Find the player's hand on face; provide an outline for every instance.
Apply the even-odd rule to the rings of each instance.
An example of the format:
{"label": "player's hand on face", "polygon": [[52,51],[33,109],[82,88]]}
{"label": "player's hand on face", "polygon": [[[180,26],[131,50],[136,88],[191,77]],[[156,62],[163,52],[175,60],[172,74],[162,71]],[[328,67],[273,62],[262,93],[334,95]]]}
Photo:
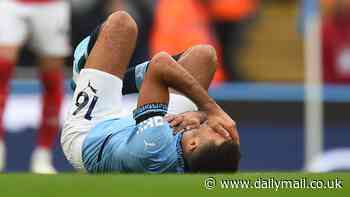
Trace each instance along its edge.
{"label": "player's hand on face", "polygon": [[200,124],[206,120],[206,115],[202,112],[186,112],[181,114],[175,115],[168,115],[165,117],[166,119],[169,123],[172,128],[174,128],[175,132],[180,132],[186,130],[195,129],[200,127]]}
{"label": "player's hand on face", "polygon": [[227,113],[225,113],[221,108],[217,108],[219,109],[209,112],[208,113],[208,119],[207,123],[209,127],[210,127],[216,132],[228,139],[236,141],[239,143],[239,135],[237,130],[235,121],[233,121]]}

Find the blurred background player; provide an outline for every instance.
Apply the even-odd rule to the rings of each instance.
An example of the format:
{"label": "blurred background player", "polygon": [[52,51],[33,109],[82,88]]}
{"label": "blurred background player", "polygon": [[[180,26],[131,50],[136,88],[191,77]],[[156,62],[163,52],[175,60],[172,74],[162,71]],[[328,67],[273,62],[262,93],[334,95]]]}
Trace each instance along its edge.
{"label": "blurred background player", "polygon": [[174,54],[183,51],[191,46],[204,43],[214,45],[219,54],[220,65],[214,78],[214,83],[218,84],[224,81],[233,80],[238,80],[239,78],[236,73],[235,68],[238,63],[237,56],[239,51],[242,47],[243,35],[249,20],[258,10],[259,0],[242,0],[238,1],[226,0],[179,0],[175,1],[169,0],[158,0],[155,9],[154,23],[150,40],[151,54],[155,54],[160,51],[164,50]]}
{"label": "blurred background player", "polygon": [[246,41],[246,33],[253,20],[256,16],[259,9],[260,0],[242,0],[238,1],[226,0],[207,0],[205,4],[209,13],[214,32],[220,47],[222,49],[222,53],[223,69],[226,73],[226,77],[230,80],[237,81],[242,79],[237,73],[236,68],[239,63],[239,54],[241,49],[243,48]]}
{"label": "blurred background player", "polygon": [[[203,44],[209,44],[215,47],[219,55],[222,54],[215,37],[210,26],[210,16],[208,15],[206,7],[203,3],[205,1],[191,0],[179,0],[175,1],[169,0],[158,0],[155,9],[154,23],[151,34],[150,49],[152,55],[156,54],[161,51],[166,51],[173,55],[177,54],[194,45]],[[213,83],[219,83],[225,80],[225,75],[222,67],[222,63],[220,61]]]}
{"label": "blurred background player", "polygon": [[64,75],[63,77],[62,66],[64,65],[65,57],[69,56],[71,51],[70,46],[69,34],[70,24],[70,6],[67,1],[59,0],[0,0],[0,16],[1,20],[0,27],[0,113],[0,172],[5,166],[6,161],[5,152],[5,132],[3,124],[3,117],[7,98],[9,91],[9,83],[16,64],[19,58],[19,53],[24,44],[28,43],[33,52],[38,56],[39,74],[42,83],[43,91],[42,101],[43,105],[41,122],[38,131],[37,143],[31,159],[31,170],[36,173],[55,173],[56,171],[52,163],[51,150],[59,129],[59,116],[64,90],[63,85]]}
{"label": "blurred background player", "polygon": [[328,0],[324,2],[326,6],[327,10],[326,14],[325,14],[322,26],[322,41],[323,45],[322,50],[322,57],[324,69],[324,80],[328,83],[338,84],[343,83],[350,83],[350,11],[350,0]]}

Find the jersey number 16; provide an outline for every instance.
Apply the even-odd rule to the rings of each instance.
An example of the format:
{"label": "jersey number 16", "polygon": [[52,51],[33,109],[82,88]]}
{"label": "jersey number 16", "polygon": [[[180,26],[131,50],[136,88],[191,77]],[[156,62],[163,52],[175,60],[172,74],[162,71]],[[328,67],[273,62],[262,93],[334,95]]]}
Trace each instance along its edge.
{"label": "jersey number 16", "polygon": [[[88,106],[88,109],[85,115],[84,116],[85,119],[90,120],[92,119],[91,115],[95,107],[98,100],[98,97],[96,96],[93,97],[91,103],[90,103],[90,98],[88,94],[85,92],[83,91],[79,93],[76,100],[75,105],[77,108],[73,113],[74,116],[78,114],[81,110]],[[89,105],[88,105],[89,103],[91,104]]]}

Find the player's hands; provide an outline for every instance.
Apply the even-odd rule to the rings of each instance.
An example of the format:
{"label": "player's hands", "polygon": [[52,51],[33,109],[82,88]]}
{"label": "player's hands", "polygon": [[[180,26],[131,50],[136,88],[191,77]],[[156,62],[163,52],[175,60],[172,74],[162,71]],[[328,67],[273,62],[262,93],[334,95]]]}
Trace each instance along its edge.
{"label": "player's hands", "polygon": [[239,142],[239,136],[236,125],[235,121],[232,120],[230,116],[226,113],[218,106],[216,108],[211,110],[207,112],[208,119],[207,123],[209,127],[210,127],[216,132],[220,134],[226,138],[232,140],[237,141],[238,144]]}
{"label": "player's hands", "polygon": [[202,112],[198,111],[196,112],[186,112],[181,114],[175,115],[167,115],[165,118],[169,123],[172,128],[174,128],[175,132],[180,132],[186,130],[192,129],[199,128],[202,122],[206,121],[206,114]]}

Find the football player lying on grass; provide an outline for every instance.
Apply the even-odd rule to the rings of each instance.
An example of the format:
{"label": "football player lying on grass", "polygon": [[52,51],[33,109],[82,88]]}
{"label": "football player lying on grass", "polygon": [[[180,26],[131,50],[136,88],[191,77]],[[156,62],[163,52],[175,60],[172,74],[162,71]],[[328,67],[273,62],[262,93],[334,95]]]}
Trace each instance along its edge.
{"label": "football player lying on grass", "polygon": [[[207,92],[212,74],[215,70],[216,59],[200,64],[201,58],[197,57],[195,51],[203,51],[209,51],[212,58],[216,51],[210,46],[198,46],[188,50],[178,58],[174,58],[163,52],[156,55],[148,62],[127,71],[128,64],[134,50],[138,29],[133,19],[126,12],[116,12],[110,16],[95,34],[95,40],[91,36],[82,41],[77,48],[75,54],[75,65],[84,65],[76,71],[73,104],[70,110],[62,132],[61,143],[65,154],[67,158],[76,169],[83,169],[92,173],[125,172],[146,172],[155,173],[178,172],[234,172],[238,170],[240,157],[238,133],[234,121],[209,97]],[[170,91],[179,94],[183,94],[195,103],[199,111],[167,116],[169,101],[171,97]],[[139,93],[137,107],[132,114],[124,116],[122,98],[123,92],[135,92]],[[181,107],[181,102],[177,102],[174,107]],[[203,71],[197,75],[201,65]]]}

